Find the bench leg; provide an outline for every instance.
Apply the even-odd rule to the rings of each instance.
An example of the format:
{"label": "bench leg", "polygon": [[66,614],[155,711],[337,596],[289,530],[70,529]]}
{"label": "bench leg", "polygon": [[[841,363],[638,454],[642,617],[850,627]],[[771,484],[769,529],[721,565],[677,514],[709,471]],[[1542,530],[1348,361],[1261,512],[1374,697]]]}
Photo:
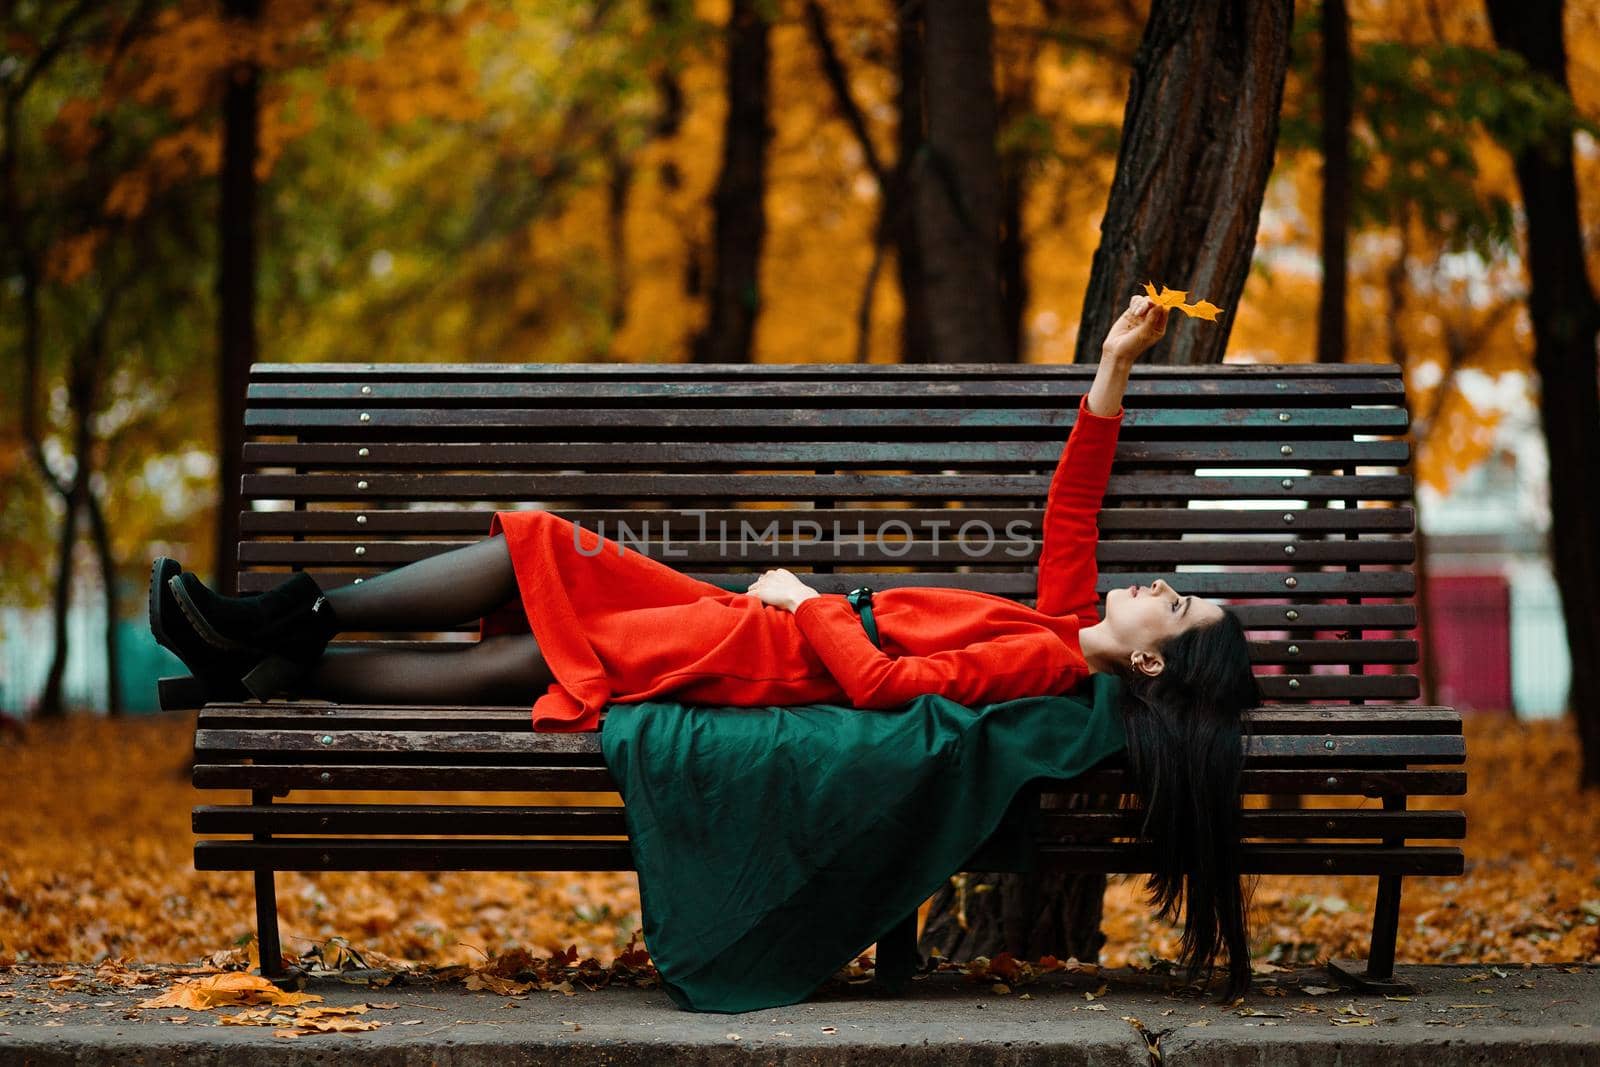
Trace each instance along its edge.
{"label": "bench leg", "polygon": [[[257,940],[260,963],[259,974],[285,990],[303,989],[306,983],[306,973],[301,967],[285,967],[282,958],[275,889],[275,872],[271,870],[256,870],[254,876],[258,935]],[[259,805],[272,803],[271,791],[253,790],[252,803]],[[254,840],[271,840],[271,834],[254,834]]]}
{"label": "bench leg", "polygon": [[914,910],[905,918],[899,921],[880,937],[877,946],[875,981],[886,990],[896,992],[904,990],[921,965],[921,959],[917,944],[918,913]]}
{"label": "bench leg", "polygon": [[[1414,992],[1414,987],[1393,977],[1393,965],[1397,939],[1402,883],[1402,876],[1398,874],[1380,875],[1374,909],[1374,917],[1368,957],[1364,968],[1358,970],[1359,961],[1329,961],[1327,967],[1330,976],[1342,987],[1364,991],[1391,993]],[[1403,796],[1385,796],[1385,810],[1405,810],[1407,799]],[[1402,844],[1401,840],[1391,840],[1388,844]]]}
{"label": "bench leg", "polygon": [[256,898],[260,975],[286,991],[302,990],[307,985],[306,969],[296,966],[285,966],[281,951],[275,893],[275,871],[254,871]]}
{"label": "bench leg", "polygon": [[1397,938],[1402,879],[1401,875],[1381,875],[1379,879],[1366,975],[1371,980],[1390,980],[1393,976],[1393,964]]}
{"label": "bench leg", "polygon": [[263,977],[276,980],[286,976],[282,958],[276,909],[275,872],[258,870],[254,872],[260,970]]}

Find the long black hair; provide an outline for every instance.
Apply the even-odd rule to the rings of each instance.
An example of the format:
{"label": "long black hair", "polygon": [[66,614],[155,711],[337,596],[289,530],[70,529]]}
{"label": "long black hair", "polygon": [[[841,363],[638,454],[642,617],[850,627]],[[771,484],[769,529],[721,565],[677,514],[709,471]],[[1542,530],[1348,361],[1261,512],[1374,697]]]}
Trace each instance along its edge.
{"label": "long black hair", "polygon": [[1221,621],[1185,630],[1159,648],[1164,668],[1152,678],[1124,663],[1117,666],[1123,684],[1122,714],[1134,793],[1124,793],[1120,807],[1139,807],[1145,812],[1141,834],[1152,850],[1155,868],[1147,881],[1148,901],[1162,920],[1174,921],[1182,904],[1181,962],[1187,963],[1187,982],[1213,978],[1218,951],[1225,946],[1229,960],[1228,977],[1220,1004],[1247,994],[1251,980],[1248,917],[1254,882],[1247,888],[1241,875],[1240,792],[1244,740],[1250,733],[1242,712],[1261,703],[1260,689],[1250,665],[1248,644],[1240,619],[1224,607]]}

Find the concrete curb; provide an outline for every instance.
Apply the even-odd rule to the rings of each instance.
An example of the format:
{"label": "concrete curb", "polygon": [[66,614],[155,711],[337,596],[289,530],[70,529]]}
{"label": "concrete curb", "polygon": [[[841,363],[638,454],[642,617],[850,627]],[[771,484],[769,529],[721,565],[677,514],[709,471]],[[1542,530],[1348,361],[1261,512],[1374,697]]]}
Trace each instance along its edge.
{"label": "concrete curb", "polygon": [[[330,1004],[393,1002],[399,1007],[367,1013],[386,1024],[376,1031],[275,1038],[270,1027],[220,1026],[215,1013],[133,1009],[151,990],[60,992],[48,988],[49,978],[71,968],[20,965],[6,975],[13,997],[0,1002],[0,1065],[104,1064],[265,1065],[321,1063],[475,1067],[480,1064],[790,1064],[1111,1065],[1122,1067],[1206,1065],[1428,1067],[1457,1063],[1600,1065],[1600,968],[1439,966],[1397,968],[1398,976],[1418,987],[1411,1000],[1313,990],[1327,987],[1324,972],[1314,969],[1264,976],[1244,1005],[1233,1009],[1213,1005],[1157,975],[1111,970],[1100,976],[1054,974],[1005,995],[949,972],[927,976],[904,997],[884,996],[871,985],[836,987],[798,1005],[732,1016],[680,1012],[661,990],[614,987],[574,994],[535,993],[522,1000],[425,984],[376,989],[325,981],[310,986]],[[1104,982],[1111,987],[1104,997],[1085,998]]]}

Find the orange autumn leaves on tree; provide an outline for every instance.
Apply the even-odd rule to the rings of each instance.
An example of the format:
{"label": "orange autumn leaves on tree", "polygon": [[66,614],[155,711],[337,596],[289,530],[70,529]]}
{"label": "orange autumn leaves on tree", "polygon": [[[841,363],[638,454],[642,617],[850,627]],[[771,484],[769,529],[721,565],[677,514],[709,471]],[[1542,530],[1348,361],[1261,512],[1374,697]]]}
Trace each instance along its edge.
{"label": "orange autumn leaves on tree", "polygon": [[1147,281],[1144,287],[1150,300],[1157,305],[1169,309],[1176,308],[1190,317],[1216,321],[1217,313],[1224,309],[1203,300],[1193,304],[1186,303],[1188,292],[1173,290],[1163,285],[1159,294],[1152,283]]}
{"label": "orange autumn leaves on tree", "polygon": [[474,0],[451,12],[405,12],[377,2],[361,2],[337,13],[305,0],[268,4],[258,19],[234,19],[212,9],[162,10],[145,24],[130,22],[108,37],[126,36],[124,46],[92,45],[86,55],[102,64],[103,80],[63,100],[44,129],[44,138],[65,165],[81,167],[114,125],[132,126],[131,114],[148,114],[153,134],[113,177],[100,207],[103,223],[57,237],[47,252],[46,276],[67,286],[86,278],[107,241],[108,227],[144,216],[162,196],[217,174],[221,168],[223,128],[220,110],[223,95],[239,64],[252,63],[260,72],[256,117],[255,179],[265,182],[287,149],[328,121],[341,100],[379,127],[423,117],[460,121],[482,118],[484,108],[467,39],[492,17],[511,18],[483,0]]}

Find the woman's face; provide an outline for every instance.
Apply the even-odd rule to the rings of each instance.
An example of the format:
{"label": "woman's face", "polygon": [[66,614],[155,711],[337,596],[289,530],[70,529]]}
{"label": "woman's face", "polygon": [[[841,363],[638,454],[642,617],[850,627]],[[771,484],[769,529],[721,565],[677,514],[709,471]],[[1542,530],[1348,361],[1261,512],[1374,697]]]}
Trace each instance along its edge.
{"label": "woman's face", "polygon": [[1180,594],[1162,579],[1157,579],[1151,585],[1114,588],[1107,594],[1105,620],[1121,660],[1148,674],[1158,674],[1163,665],[1157,649],[1169,639],[1193,627],[1209,625],[1221,620],[1224,611],[1221,607],[1200,597]]}

